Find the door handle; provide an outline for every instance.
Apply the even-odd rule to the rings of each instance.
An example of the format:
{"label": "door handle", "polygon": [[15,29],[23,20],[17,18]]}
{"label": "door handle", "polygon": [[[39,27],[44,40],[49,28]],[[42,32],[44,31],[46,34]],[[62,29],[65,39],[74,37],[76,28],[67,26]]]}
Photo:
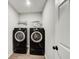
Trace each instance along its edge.
{"label": "door handle", "polygon": [[58,51],[58,46],[54,46],[52,47],[53,49],[54,50]]}
{"label": "door handle", "polygon": [[62,59],[62,57],[58,51],[58,46],[54,46],[52,47],[55,51],[56,49],[56,52],[59,57],[59,59]]}

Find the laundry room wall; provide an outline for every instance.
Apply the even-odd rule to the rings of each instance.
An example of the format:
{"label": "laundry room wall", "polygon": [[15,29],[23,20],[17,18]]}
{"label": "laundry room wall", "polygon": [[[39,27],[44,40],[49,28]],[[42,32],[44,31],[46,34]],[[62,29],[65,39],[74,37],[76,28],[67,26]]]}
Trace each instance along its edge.
{"label": "laundry room wall", "polygon": [[48,59],[52,59],[50,58],[55,59],[54,56],[54,52],[52,48],[55,43],[53,42],[55,42],[54,38],[55,32],[54,34],[55,30],[55,25],[56,21],[55,17],[56,19],[55,13],[56,15],[55,10],[55,0],[48,0],[45,7],[43,11],[42,18],[43,16],[43,26],[45,29],[45,31],[46,35],[45,33],[46,37],[46,48],[45,46],[46,50],[46,58]]}
{"label": "laundry room wall", "polygon": [[14,10],[10,4],[8,4],[8,37],[9,35],[8,39],[8,43],[9,41],[8,46],[8,56],[10,56],[11,55],[13,51],[12,50],[13,46],[12,48],[13,45],[11,44],[13,43],[12,40],[12,33],[14,26],[15,28],[18,22],[18,15],[16,11]]}
{"label": "laundry room wall", "polygon": [[28,13],[24,14],[21,14],[20,17],[19,22],[25,23],[29,26],[31,26],[31,22],[34,21],[42,21],[42,14],[40,13]]}

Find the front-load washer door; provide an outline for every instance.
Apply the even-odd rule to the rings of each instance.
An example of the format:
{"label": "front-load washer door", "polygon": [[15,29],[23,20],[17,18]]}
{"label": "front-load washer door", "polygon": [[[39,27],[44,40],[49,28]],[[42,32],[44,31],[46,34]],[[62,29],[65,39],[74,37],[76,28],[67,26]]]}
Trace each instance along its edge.
{"label": "front-load washer door", "polygon": [[25,36],[24,32],[20,31],[18,31],[15,33],[15,37],[16,41],[20,42],[24,41],[25,37]]}
{"label": "front-load washer door", "polygon": [[42,34],[38,31],[36,31],[31,34],[31,38],[33,42],[38,43],[42,41]]}

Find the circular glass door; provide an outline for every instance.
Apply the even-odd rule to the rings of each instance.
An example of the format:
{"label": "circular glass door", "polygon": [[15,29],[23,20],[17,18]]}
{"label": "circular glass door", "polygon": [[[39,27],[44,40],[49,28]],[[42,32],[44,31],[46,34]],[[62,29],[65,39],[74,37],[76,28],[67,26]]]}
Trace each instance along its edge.
{"label": "circular glass door", "polygon": [[21,31],[19,31],[15,33],[15,38],[18,42],[22,42],[25,38],[25,34]]}
{"label": "circular glass door", "polygon": [[36,31],[32,33],[31,37],[32,41],[37,43],[41,41],[42,39],[42,34],[40,32]]}

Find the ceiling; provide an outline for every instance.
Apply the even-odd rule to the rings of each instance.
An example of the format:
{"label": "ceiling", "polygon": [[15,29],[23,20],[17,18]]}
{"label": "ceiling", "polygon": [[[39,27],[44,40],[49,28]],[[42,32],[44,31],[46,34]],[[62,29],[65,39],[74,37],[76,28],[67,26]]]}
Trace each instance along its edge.
{"label": "ceiling", "polygon": [[[45,4],[46,2],[46,0],[13,0],[9,0],[9,4],[19,13],[29,13],[33,12],[31,13],[38,12],[42,12]],[[29,1],[30,3],[27,2]]]}

